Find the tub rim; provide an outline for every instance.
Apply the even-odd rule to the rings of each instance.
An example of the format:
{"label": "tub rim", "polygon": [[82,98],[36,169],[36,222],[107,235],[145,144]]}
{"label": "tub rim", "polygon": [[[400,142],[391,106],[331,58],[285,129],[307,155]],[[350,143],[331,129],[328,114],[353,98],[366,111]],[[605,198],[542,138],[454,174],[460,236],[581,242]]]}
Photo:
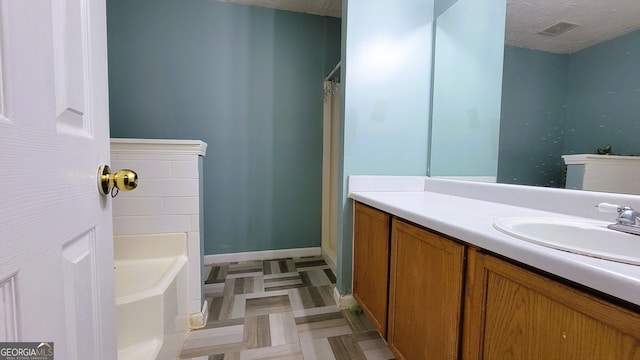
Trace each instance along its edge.
{"label": "tub rim", "polygon": [[[187,257],[184,255],[180,255],[174,257],[150,259],[146,259],[138,261],[134,260],[118,260],[113,263],[117,267],[119,263],[152,262],[155,260],[161,260],[174,259],[170,266],[164,269],[158,281],[155,282],[153,286],[141,289],[115,298],[116,306],[123,305],[148,298],[154,296],[162,295],[170,285],[173,280],[177,277],[180,272],[187,264]],[[114,281],[115,287],[117,287],[117,283]]]}

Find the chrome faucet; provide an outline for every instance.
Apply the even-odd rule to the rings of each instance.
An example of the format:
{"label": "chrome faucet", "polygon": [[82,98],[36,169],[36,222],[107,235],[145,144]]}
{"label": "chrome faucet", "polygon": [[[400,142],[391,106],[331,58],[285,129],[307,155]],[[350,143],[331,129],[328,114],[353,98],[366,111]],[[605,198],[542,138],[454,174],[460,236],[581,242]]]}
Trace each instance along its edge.
{"label": "chrome faucet", "polygon": [[620,231],[636,235],[640,235],[640,212],[636,211],[627,205],[623,207],[618,205],[606,203],[601,203],[595,206],[599,209],[598,210],[604,213],[610,213],[617,212],[618,216],[615,224],[608,225],[608,228],[613,230]]}

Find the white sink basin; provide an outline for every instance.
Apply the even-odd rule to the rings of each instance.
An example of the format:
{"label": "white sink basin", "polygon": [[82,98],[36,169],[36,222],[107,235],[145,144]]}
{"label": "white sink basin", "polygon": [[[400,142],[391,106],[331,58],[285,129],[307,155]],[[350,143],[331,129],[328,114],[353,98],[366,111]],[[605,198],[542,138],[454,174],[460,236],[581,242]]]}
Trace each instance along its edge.
{"label": "white sink basin", "polygon": [[570,252],[629,264],[640,265],[640,236],[612,230],[607,228],[610,223],[595,220],[560,218],[513,217],[500,219],[494,222],[494,228],[513,237],[545,246]]}

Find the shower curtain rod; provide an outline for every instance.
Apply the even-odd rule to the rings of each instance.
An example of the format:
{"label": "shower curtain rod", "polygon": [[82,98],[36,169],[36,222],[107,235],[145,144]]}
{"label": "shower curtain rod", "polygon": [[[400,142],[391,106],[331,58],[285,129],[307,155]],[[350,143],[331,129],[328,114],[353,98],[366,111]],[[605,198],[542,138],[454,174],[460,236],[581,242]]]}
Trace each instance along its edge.
{"label": "shower curtain rod", "polygon": [[341,61],[340,60],[329,74],[326,78],[325,76],[325,81],[326,81],[330,80],[334,73],[339,69],[341,65]]}

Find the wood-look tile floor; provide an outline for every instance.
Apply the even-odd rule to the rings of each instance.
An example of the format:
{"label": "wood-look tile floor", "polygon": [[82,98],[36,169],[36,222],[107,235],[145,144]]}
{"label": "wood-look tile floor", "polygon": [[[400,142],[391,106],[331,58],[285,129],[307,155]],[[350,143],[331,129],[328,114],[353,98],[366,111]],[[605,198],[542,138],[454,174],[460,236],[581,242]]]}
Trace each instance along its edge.
{"label": "wood-look tile floor", "polygon": [[218,264],[206,267],[207,278],[204,287],[205,295],[210,305],[208,322],[204,328],[192,331],[187,336],[179,359],[203,360],[254,359],[316,359],[320,360],[367,359],[385,360],[394,358],[384,341],[375,330],[364,314],[357,315],[346,310],[339,310],[332,295],[336,277],[321,257],[302,258]]}

